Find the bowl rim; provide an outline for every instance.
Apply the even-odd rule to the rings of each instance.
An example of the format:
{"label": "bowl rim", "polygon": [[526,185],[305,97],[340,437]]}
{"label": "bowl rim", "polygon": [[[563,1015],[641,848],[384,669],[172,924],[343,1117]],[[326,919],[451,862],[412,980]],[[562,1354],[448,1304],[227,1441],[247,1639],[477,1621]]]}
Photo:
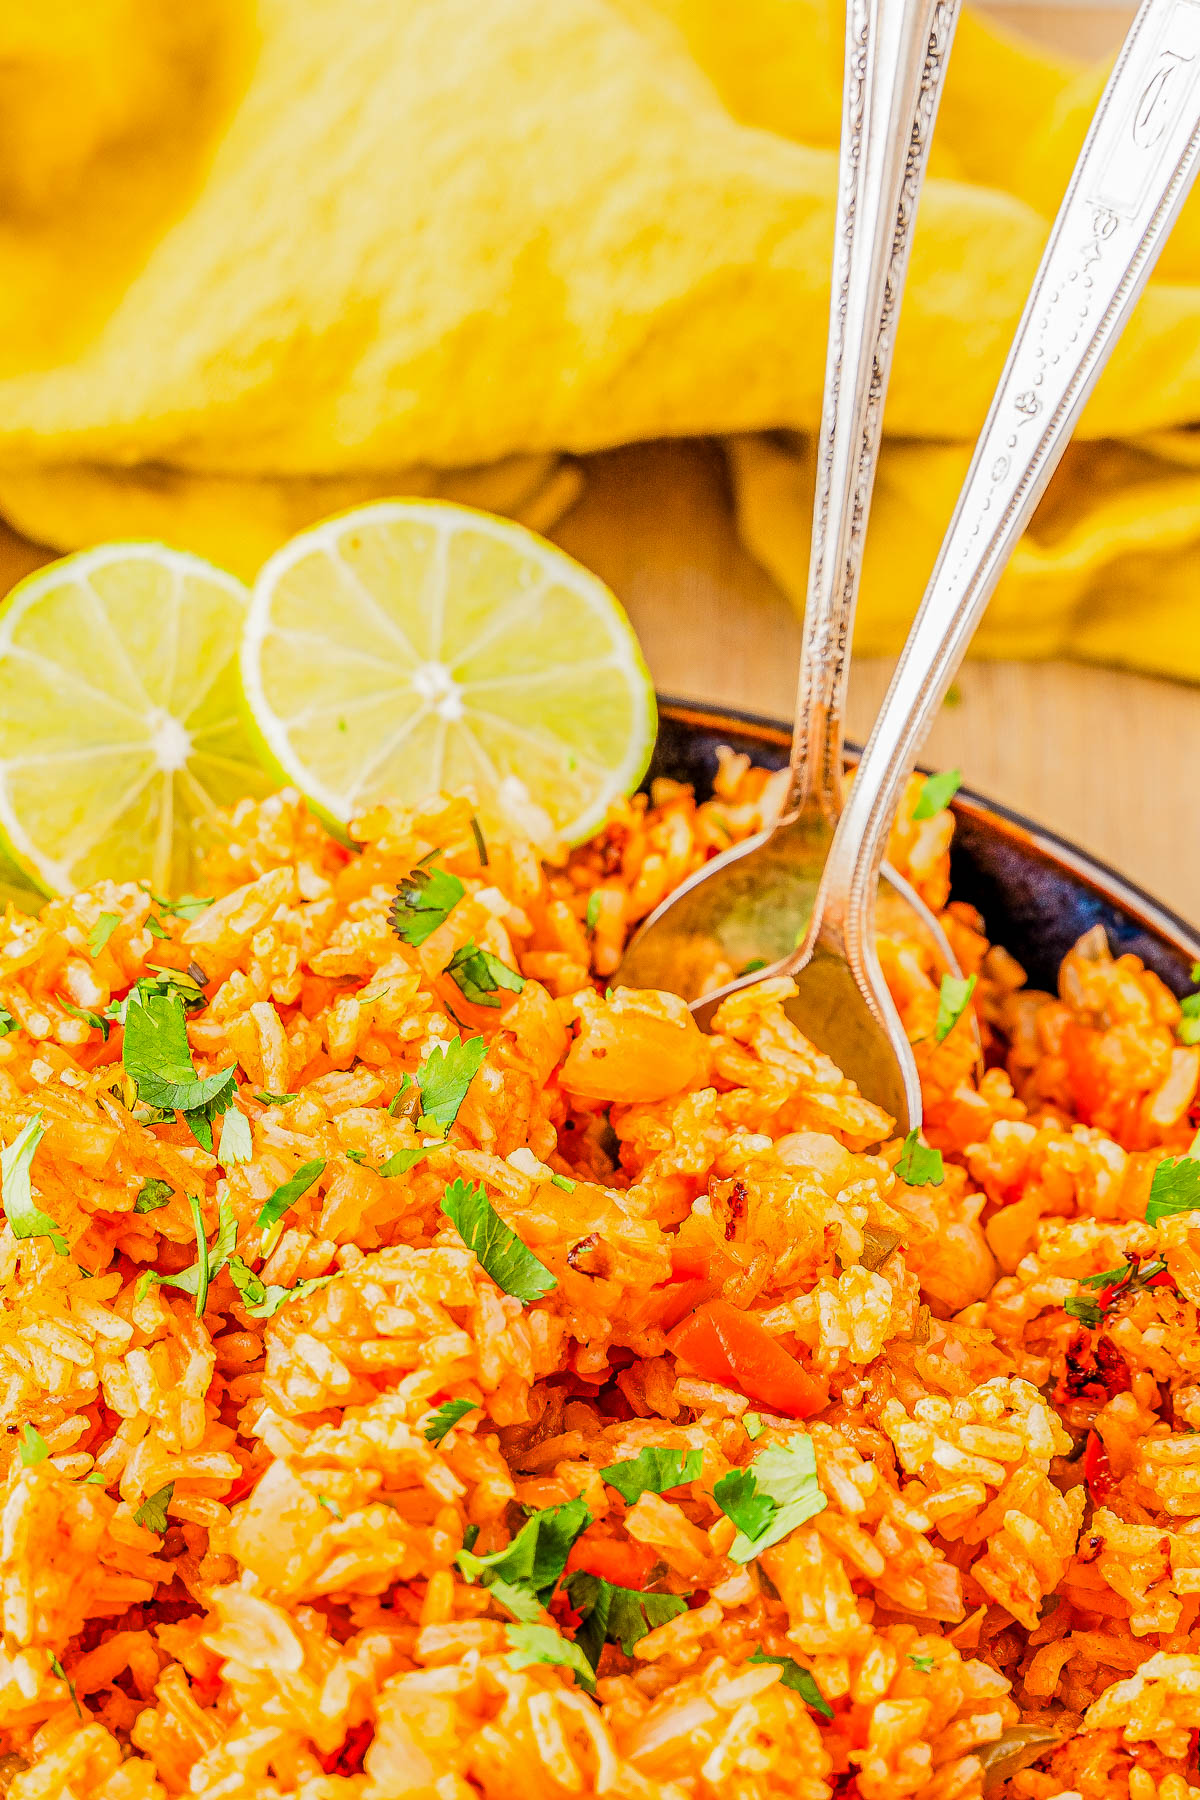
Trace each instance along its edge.
{"label": "bowl rim", "polygon": [[[952,811],[988,828],[1011,843],[1036,852],[1152,934],[1168,941],[1183,957],[1200,963],[1200,933],[1171,909],[1097,857],[1057,833],[1009,807],[962,786],[951,801]],[[660,694],[659,712],[679,724],[713,732],[729,729],[785,750],[791,745],[791,724],[769,716],[720,704],[693,701]],[[858,744],[845,744],[847,762],[854,765],[862,753]],[[917,767],[929,774],[928,765],[918,763]]]}

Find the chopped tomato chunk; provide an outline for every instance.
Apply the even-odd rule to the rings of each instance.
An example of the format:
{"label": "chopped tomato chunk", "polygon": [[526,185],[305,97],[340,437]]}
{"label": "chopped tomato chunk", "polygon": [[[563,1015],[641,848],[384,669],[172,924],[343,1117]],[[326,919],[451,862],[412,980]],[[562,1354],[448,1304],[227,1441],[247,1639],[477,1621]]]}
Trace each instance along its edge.
{"label": "chopped tomato chunk", "polygon": [[1116,1484],[1108,1453],[1102,1439],[1095,1430],[1090,1430],[1085,1451],[1083,1465],[1086,1482],[1094,1504],[1102,1504],[1108,1498]]}
{"label": "chopped tomato chunk", "polygon": [[823,1409],[829,1397],[824,1385],[766,1331],[755,1318],[722,1300],[711,1300],[700,1306],[669,1333],[668,1348],[705,1378],[734,1388],[772,1410],[786,1417],[806,1418]]}
{"label": "chopped tomato chunk", "polygon": [[566,1565],[566,1573],[581,1571],[595,1576],[613,1585],[642,1590],[659,1558],[652,1549],[634,1541],[600,1537],[590,1537],[585,1533],[572,1547]]}

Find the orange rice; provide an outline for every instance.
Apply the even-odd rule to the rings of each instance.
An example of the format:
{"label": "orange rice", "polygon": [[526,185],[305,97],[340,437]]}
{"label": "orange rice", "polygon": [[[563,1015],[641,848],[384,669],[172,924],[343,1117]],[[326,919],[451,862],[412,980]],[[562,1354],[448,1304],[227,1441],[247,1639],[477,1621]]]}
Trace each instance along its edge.
{"label": "orange rice", "polygon": [[[962,1028],[935,1042],[938,986],[919,945],[884,935],[882,962],[922,1067],[928,1141],[945,1155],[941,1186],[906,1185],[884,1119],[786,1019],[779,980],[727,1001],[708,1039],[671,996],[604,992],[628,930],[686,873],[769,814],[777,780],[728,755],[710,803],[666,782],[615,811],[602,834],[554,868],[516,839],[477,849],[468,799],[357,820],[358,855],[332,841],[291,792],[237,808],[196,917],[164,917],[145,888],[107,884],[0,924],[0,1141],[9,1146],[36,1113],[47,1127],[32,1162],[32,1196],[68,1241],[1,1236],[0,1794],[11,1800],[453,1800],[605,1795],[634,1799],[1200,1800],[1200,1212],[1143,1222],[1154,1166],[1192,1144],[1200,1048],[1179,1042],[1180,1007],[1156,976],[1090,934],[1065,962],[1058,996],[1033,993],[969,908],[947,902],[949,815],[898,823],[890,855],[942,916],[975,989],[986,1073]],[[560,1665],[519,1664],[504,1604],[455,1562],[466,1538],[480,1557],[505,1546],[528,1515],[582,1496],[591,1514],[587,1543],[641,1564],[651,1592],[688,1598],[631,1647],[602,1649],[594,1698]],[[121,1064],[121,1026],[104,1038],[91,1020],[156,965],[199,968],[207,1001],[188,1027],[201,1074],[234,1064],[252,1154],[225,1164],[179,1122],[143,1123]],[[668,1348],[688,1269],[762,1327],[829,1397],[806,1421],[777,1415]],[[712,1493],[723,1475],[801,1434],[811,1441],[824,1508],[751,1562],[730,1559],[735,1529]],[[529,1306],[498,1288],[447,1220],[440,1200],[455,1177],[477,1183],[557,1283]],[[189,1294],[138,1277],[182,1270],[198,1255],[189,1193],[211,1238],[231,1205],[241,1254],[267,1285],[333,1277],[263,1320],[248,1313],[227,1268],[213,1279],[202,1320]],[[431,1136],[404,1096],[434,1046],[477,1033],[488,1049],[445,1144],[391,1177],[379,1165]],[[467,893],[419,949],[401,943],[387,921],[397,882],[433,849]],[[697,1478],[628,1503],[601,1471],[651,1445],[700,1453]],[[1063,1308],[1081,1280],[1134,1257],[1160,1259],[1166,1278],[1115,1301],[1094,1329]],[[528,978],[495,1009],[469,1003],[443,971],[470,939]],[[265,1197],[313,1159],[325,1168],[272,1234],[255,1227]],[[476,1403],[438,1444],[425,1434],[431,1410],[450,1397]],[[828,1719],[782,1678],[795,1665],[816,1682]],[[541,1622],[571,1636],[572,1607],[556,1592]],[[148,1179],[172,1188],[166,1205],[133,1210]],[[87,942],[106,912],[120,921],[93,956]]]}

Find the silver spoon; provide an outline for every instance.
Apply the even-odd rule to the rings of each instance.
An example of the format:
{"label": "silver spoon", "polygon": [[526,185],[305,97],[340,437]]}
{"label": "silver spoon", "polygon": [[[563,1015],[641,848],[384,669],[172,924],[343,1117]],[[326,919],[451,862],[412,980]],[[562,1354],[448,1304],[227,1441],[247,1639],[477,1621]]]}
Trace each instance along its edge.
{"label": "silver spoon", "polygon": [[[1109,79],[1052,230],[934,570],[838,824],[803,945],[768,972],[796,979],[800,994],[788,1006],[816,1043],[905,1129],[920,1123],[920,1095],[911,1050],[883,979],[875,948],[875,906],[878,875],[889,831],[909,770],[1009,556],[1065,450],[1081,411],[1136,303],[1195,178],[1200,147],[1200,7],[1192,0],[1144,0]],[[693,1006],[700,1023],[708,1023],[723,994],[752,984],[752,976]]]}
{"label": "silver spoon", "polygon": [[[771,828],[711,861],[653,912],[630,943],[615,979],[618,985],[665,988],[692,999],[711,991],[735,972],[776,962],[796,948],[807,922],[843,803],[843,714],[849,645],[861,568],[863,541],[881,434],[883,406],[916,207],[959,0],[849,0],[835,254],[806,610],[787,795]],[[886,905],[901,915],[900,929],[930,943],[937,964],[958,971],[939,923],[905,880],[888,869]]]}

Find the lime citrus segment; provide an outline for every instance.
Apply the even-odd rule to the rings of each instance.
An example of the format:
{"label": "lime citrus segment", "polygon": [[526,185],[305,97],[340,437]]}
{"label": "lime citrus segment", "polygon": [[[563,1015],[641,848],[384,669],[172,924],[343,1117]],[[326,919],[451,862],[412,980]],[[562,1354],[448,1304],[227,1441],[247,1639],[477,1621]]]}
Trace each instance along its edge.
{"label": "lime citrus segment", "polygon": [[196,879],[198,859],[212,839],[218,808],[271,786],[253,751],[240,706],[237,654],[248,596],[239,581],[195,558],[153,543],[110,545],[64,559],[19,584],[0,613],[0,841],[27,877],[49,892],[66,892],[102,878],[150,878],[159,892],[183,891]]}
{"label": "lime citrus segment", "polygon": [[636,785],[649,760],[657,723],[652,686],[629,622],[609,589],[564,553],[520,526],[451,503],[391,500],[367,505],[300,534],[266,563],[254,588],[242,652],[243,686],[257,739],[267,759],[342,825],[378,798],[413,804],[438,791],[470,787],[485,819],[546,816],[551,835],[575,842],[600,825],[612,800]]}

